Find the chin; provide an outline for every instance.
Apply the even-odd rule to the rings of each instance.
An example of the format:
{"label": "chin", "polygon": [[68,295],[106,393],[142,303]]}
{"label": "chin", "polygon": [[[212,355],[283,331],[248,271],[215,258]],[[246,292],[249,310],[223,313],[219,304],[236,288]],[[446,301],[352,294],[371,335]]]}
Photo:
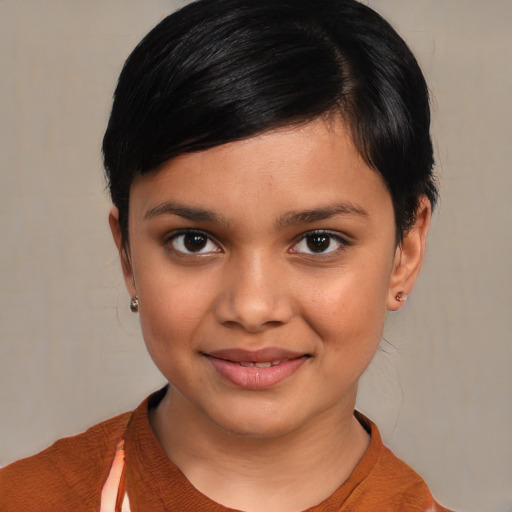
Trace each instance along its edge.
{"label": "chin", "polygon": [[251,410],[247,413],[236,414],[232,414],[227,417],[223,415],[220,417],[211,417],[219,428],[230,435],[243,438],[266,439],[278,438],[287,435],[303,425],[296,413],[290,417],[284,414],[276,414],[275,410],[264,409],[260,411]]}
{"label": "chin", "polygon": [[294,430],[296,428],[279,424],[278,425],[270,424],[266,421],[260,423],[256,422],[240,424],[219,425],[222,430],[233,436],[242,438],[265,439],[273,439],[282,437]]}

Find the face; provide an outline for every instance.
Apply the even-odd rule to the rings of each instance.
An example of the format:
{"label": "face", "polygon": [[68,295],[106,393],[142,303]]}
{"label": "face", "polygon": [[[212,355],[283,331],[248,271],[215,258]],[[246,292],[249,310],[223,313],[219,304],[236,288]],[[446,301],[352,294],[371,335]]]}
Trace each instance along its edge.
{"label": "face", "polygon": [[300,127],[287,128],[171,160],[156,171],[137,177],[130,190],[129,251],[123,252],[114,213],[110,220],[123,258],[126,283],[130,294],[138,296],[141,327],[151,357],[172,386],[171,398],[206,422],[238,435],[278,436],[318,421],[352,414],[358,380],[377,349],[387,312],[402,284],[401,248],[397,248],[392,200],[380,176],[363,162],[342,122],[327,124],[320,119]]}

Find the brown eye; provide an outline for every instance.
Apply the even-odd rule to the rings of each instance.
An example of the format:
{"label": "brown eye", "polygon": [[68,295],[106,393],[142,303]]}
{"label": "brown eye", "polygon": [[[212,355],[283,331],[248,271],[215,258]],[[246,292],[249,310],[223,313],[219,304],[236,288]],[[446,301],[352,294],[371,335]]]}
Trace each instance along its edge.
{"label": "brown eye", "polygon": [[323,234],[315,234],[313,235],[307,235],[306,240],[307,247],[312,251],[310,252],[315,252],[320,253],[326,251],[329,247],[331,243],[331,237],[327,235]]}
{"label": "brown eye", "polygon": [[200,255],[220,252],[220,249],[216,243],[211,240],[209,236],[205,233],[193,231],[179,233],[173,236],[170,240],[170,244],[173,250],[179,253],[188,254],[196,254]]}
{"label": "brown eye", "polygon": [[334,253],[351,244],[346,239],[334,232],[326,231],[314,231],[304,234],[303,237],[291,248],[291,252],[295,253],[299,253],[312,255],[316,254],[320,255]]}
{"label": "brown eye", "polygon": [[207,237],[199,234],[191,233],[193,234],[187,234],[183,235],[183,244],[186,249],[191,252],[198,252],[202,250],[206,245],[208,241]]}

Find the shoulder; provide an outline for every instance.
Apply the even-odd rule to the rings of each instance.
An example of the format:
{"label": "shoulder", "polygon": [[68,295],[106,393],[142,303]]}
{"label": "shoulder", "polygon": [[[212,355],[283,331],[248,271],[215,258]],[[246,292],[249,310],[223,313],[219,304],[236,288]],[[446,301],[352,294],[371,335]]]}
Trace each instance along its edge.
{"label": "shoulder", "polygon": [[389,485],[390,479],[393,486],[399,490],[399,500],[400,504],[398,510],[410,512],[451,512],[435,501],[427,484],[421,476],[413,469],[399,458],[395,456],[389,448],[383,446],[377,470],[377,474],[381,477],[382,481],[386,480]]}
{"label": "shoulder", "polygon": [[16,462],[0,470],[0,509],[6,512],[24,510],[38,511],[49,510],[55,511],[64,510],[98,510],[102,484],[107,476],[117,442],[122,437],[131,413],[125,413],[92,427],[83,433],[75,436],[61,439],[45,450],[33,456]]}
{"label": "shoulder", "polygon": [[369,450],[372,454],[367,453],[362,461],[366,466],[367,472],[357,491],[359,503],[363,502],[367,507],[360,510],[378,510],[384,503],[391,510],[410,512],[450,512],[435,501],[424,479],[406,463],[400,459],[388,448],[383,443],[379,432],[375,424],[360,414],[358,414],[358,419],[371,433],[371,444]]}

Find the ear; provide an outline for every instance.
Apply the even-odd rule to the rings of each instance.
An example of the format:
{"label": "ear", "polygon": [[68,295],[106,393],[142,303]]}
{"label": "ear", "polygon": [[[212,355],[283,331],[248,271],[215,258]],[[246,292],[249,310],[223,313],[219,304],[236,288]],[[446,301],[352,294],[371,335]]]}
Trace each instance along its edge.
{"label": "ear", "polygon": [[136,295],[136,293],[134,277],[132,268],[131,257],[127,243],[123,239],[121,229],[119,222],[119,212],[116,206],[109,211],[109,223],[114,241],[119,253],[122,269],[126,287],[131,298]]}
{"label": "ear", "polygon": [[[387,305],[387,310],[394,311],[400,309],[404,302],[407,294],[411,291],[416,280],[420,272],[424,258],[427,233],[430,225],[431,215],[431,206],[430,202],[426,196],[422,196],[420,200],[416,213],[414,225],[404,236],[396,250],[388,294]],[[396,300],[401,294],[405,294],[403,300]]]}

